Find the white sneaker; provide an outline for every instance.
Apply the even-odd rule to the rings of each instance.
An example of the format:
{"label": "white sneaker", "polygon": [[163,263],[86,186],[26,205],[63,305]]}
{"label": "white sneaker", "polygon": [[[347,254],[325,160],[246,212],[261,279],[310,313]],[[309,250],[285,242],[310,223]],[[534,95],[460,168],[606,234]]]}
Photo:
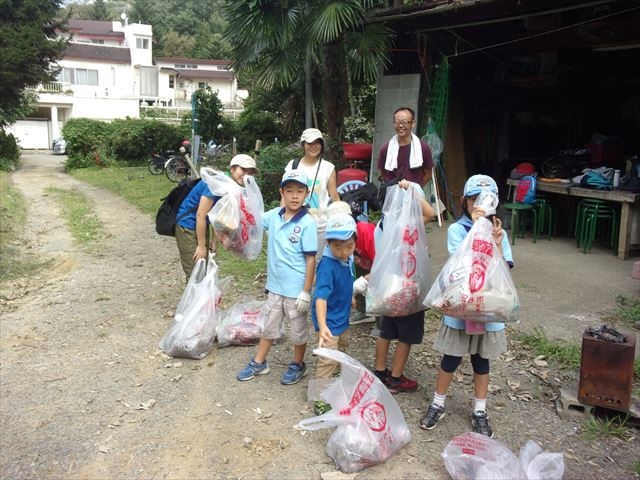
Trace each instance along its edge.
{"label": "white sneaker", "polygon": [[364,323],[368,323],[375,322],[375,317],[372,317],[368,316],[364,313],[360,312],[355,312],[349,319],[350,326],[351,325],[355,325]]}

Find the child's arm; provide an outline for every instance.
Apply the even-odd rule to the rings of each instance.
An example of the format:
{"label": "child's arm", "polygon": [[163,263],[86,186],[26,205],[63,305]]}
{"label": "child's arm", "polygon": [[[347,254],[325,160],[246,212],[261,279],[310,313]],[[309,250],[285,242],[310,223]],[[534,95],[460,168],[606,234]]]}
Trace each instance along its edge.
{"label": "child's arm", "polygon": [[334,337],[326,324],[327,303],[327,299],[316,298],[316,319],[318,324],[319,330],[318,332],[319,336],[319,347],[322,348],[324,342],[329,340]]}
{"label": "child's arm", "polygon": [[[435,217],[436,213],[431,205],[423,195],[418,195],[420,203],[423,219],[423,223],[427,224],[432,221]],[[399,187],[406,190],[413,185],[422,192],[422,190],[419,185],[414,183],[407,180],[401,180],[398,184]]]}
{"label": "child's arm", "polygon": [[502,228],[502,223],[500,219],[494,216],[493,221],[493,225],[492,234],[497,246],[501,256],[504,256],[502,242],[503,244],[504,231]]}
{"label": "child's arm", "polygon": [[197,246],[192,258],[196,261],[202,258],[207,258],[207,251],[208,245],[206,244],[207,216],[208,213],[214,205],[214,199],[201,195],[196,213],[196,230]]}
{"label": "child's arm", "polygon": [[315,255],[306,255],[306,266],[305,279],[302,291],[299,294],[296,300],[296,307],[299,312],[303,313],[308,311],[311,300],[311,296],[310,294],[313,282],[315,271]]}

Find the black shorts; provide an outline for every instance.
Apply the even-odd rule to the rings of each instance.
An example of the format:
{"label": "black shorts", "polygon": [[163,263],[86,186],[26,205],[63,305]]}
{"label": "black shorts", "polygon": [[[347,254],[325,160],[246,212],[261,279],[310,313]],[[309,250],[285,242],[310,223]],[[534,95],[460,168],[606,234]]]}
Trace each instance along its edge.
{"label": "black shorts", "polygon": [[401,342],[407,344],[421,344],[424,334],[424,311],[420,311],[415,313],[404,316],[396,317],[389,317],[383,316],[380,325],[380,338],[387,340],[392,340],[397,339]]}

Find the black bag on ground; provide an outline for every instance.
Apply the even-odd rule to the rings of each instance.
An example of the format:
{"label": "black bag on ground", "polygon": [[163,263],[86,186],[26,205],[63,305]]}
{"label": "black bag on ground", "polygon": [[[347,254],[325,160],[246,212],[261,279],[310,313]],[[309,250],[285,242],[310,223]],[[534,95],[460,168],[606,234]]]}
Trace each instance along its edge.
{"label": "black bag on ground", "polygon": [[[172,189],[166,197],[162,199],[162,203],[156,215],[156,232],[160,235],[171,236],[175,236],[175,230],[178,219],[177,213],[183,201],[201,179],[183,179],[177,186]],[[186,212],[183,216],[187,215],[192,212]]]}

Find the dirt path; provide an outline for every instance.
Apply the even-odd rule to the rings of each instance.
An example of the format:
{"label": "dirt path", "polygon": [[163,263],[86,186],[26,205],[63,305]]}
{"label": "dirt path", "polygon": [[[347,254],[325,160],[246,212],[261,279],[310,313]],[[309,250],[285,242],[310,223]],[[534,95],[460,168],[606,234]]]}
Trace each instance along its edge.
{"label": "dirt path", "polygon": [[[281,386],[278,379],[290,357],[291,344],[276,345],[270,355],[273,373],[241,384],[234,375],[254,351],[253,347],[215,348],[205,359],[198,361],[169,358],[155,347],[169,325],[183,286],[173,239],[155,236],[151,218],[110,193],[79,182],[62,172],[60,158],[45,154],[26,154],[21,169],[13,175],[14,182],[27,199],[29,210],[25,247],[31,254],[53,259],[53,267],[36,277],[15,283],[11,299],[0,304],[0,387],[1,391],[0,476],[4,478],[160,479],[215,478],[286,478],[317,479],[336,469],[324,450],[330,431],[302,432],[295,428],[298,421],[313,415],[306,397],[307,378],[295,386]],[[552,406],[561,385],[576,383],[576,372],[555,371],[535,362],[530,353],[514,345],[502,361],[494,362],[490,410],[496,437],[516,452],[529,438],[538,441],[545,450],[566,452],[566,478],[630,478],[630,465],[639,455],[637,436],[630,442],[609,439],[588,441],[579,436],[581,421],[560,419]],[[469,429],[469,414],[471,403],[470,368],[467,362],[450,390],[447,418],[432,432],[422,432],[416,425],[432,392],[438,358],[430,346],[437,327],[432,321],[423,345],[413,350],[406,373],[420,382],[419,392],[396,396],[412,432],[412,442],[386,463],[344,478],[391,479],[448,478],[440,454],[452,437]],[[44,190],[51,185],[62,189],[77,188],[95,200],[96,212],[108,235],[95,254],[87,254],[74,245],[53,199]],[[353,326],[352,356],[371,367],[375,340],[367,335],[371,324]],[[540,283],[532,282],[522,288],[525,299],[546,295]],[[439,268],[446,253],[434,248],[434,268]],[[246,286],[235,285],[235,293],[248,290]],[[260,289],[249,286],[256,296]]]}

